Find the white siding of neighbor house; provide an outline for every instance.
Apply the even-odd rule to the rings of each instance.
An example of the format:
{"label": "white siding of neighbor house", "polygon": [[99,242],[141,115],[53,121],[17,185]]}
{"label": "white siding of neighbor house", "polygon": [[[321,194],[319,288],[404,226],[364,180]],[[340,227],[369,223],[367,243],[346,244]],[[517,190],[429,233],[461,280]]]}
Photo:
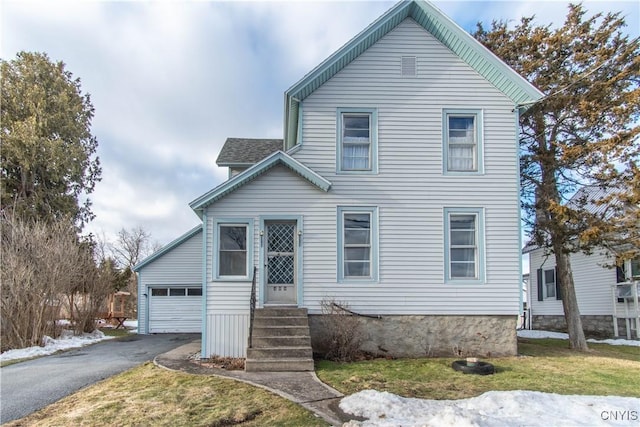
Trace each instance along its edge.
{"label": "white siding of neighbor house", "polygon": [[[613,311],[612,292],[611,286],[616,283],[616,270],[604,266],[611,263],[612,259],[604,254],[596,251],[591,256],[580,253],[571,254],[570,259],[579,310],[581,315],[612,315]],[[538,302],[538,286],[537,271],[542,265],[542,269],[550,269],[556,266],[554,255],[545,256],[543,249],[537,249],[529,253],[530,267],[531,315],[564,315],[562,301],[555,298],[549,298]],[[619,308],[623,308],[622,303]]]}
{"label": "white siding of neighbor house", "polygon": [[[285,168],[278,166],[214,203],[207,209],[207,325],[214,326],[216,316],[239,316],[234,322],[246,331],[241,319],[248,315],[250,282],[211,282],[213,218],[254,218],[254,263],[258,265],[260,248],[260,215],[299,215],[303,217],[303,301],[297,302],[312,313],[320,313],[320,302],[327,298],[348,303],[353,310],[364,314],[429,315],[518,315],[520,305],[520,260],[516,115],[511,101],[411,19],[407,19],[302,102],[301,146],[292,156],[333,183],[326,194]],[[379,281],[375,283],[337,283],[337,206],[378,206],[379,234]],[[481,284],[451,284],[444,281],[444,208],[484,208],[486,281]],[[336,175],[336,122],[337,108],[376,108],[378,120],[378,175]],[[442,110],[457,108],[483,110],[484,173],[461,176],[443,175]],[[417,56],[417,77],[402,77],[401,73],[401,56]],[[207,343],[211,348],[213,328],[208,326]],[[236,333],[227,329],[230,337]]]}
{"label": "white siding of neighbor house", "polygon": [[171,285],[188,285],[192,287],[202,287],[202,232],[198,232],[190,238],[141,268],[139,272],[138,307],[138,317],[139,333],[144,334],[148,333],[149,320],[147,314],[149,296],[145,297],[150,286],[167,287]]}

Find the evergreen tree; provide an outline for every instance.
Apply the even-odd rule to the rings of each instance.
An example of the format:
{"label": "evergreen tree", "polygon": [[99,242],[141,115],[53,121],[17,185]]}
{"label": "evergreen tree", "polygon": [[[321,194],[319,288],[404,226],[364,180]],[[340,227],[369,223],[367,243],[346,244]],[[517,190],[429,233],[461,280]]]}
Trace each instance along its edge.
{"label": "evergreen tree", "polygon": [[96,182],[100,180],[101,169],[96,153],[98,144],[90,129],[94,111],[89,95],[81,92],[80,79],[75,79],[62,62],[53,63],[45,53],[19,52],[16,59],[8,61],[0,60],[2,76],[0,117],[2,133],[0,184],[1,197],[0,202],[5,214],[14,215],[27,220],[43,220],[48,222],[70,216],[80,228],[93,217],[88,199],[81,202],[80,198],[92,192]]}
{"label": "evergreen tree", "polygon": [[[638,230],[640,219],[638,215],[640,175],[638,165],[640,154],[640,39],[631,39],[622,32],[625,22],[619,13],[598,14],[588,17],[582,6],[571,4],[563,26],[556,28],[535,25],[533,16],[524,18],[514,27],[506,22],[493,22],[489,31],[479,24],[474,36],[515,70],[547,95],[540,101],[529,106],[528,111],[521,115],[521,174],[522,204],[533,242],[555,256],[564,311],[567,322],[571,349],[588,350],[578,308],[569,254],[580,251],[588,253],[603,245],[628,257],[639,252]],[[596,185],[604,196],[595,201],[586,197],[577,197],[568,204],[567,199],[578,189],[586,185]],[[602,209],[592,209],[592,203],[604,205]]]}

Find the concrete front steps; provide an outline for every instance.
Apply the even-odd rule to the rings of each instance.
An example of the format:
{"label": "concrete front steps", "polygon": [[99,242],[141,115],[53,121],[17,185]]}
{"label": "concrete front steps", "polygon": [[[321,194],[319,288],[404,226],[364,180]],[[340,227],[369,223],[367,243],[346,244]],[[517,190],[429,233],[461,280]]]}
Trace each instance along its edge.
{"label": "concrete front steps", "polygon": [[309,328],[307,310],[303,308],[275,307],[255,309],[253,328],[253,347],[247,349],[247,356],[245,366],[245,370],[249,372],[274,372],[313,371],[314,367]]}

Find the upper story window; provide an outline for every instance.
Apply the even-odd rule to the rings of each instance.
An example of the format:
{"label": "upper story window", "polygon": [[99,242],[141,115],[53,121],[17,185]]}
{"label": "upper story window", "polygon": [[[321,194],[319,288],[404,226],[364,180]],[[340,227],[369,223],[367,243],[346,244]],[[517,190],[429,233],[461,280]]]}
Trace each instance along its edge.
{"label": "upper story window", "polygon": [[234,280],[245,280],[250,276],[249,272],[252,254],[251,248],[252,236],[252,220],[249,219],[245,220],[216,220],[215,225],[215,248],[214,261],[215,269],[214,271],[215,279]]}
{"label": "upper story window", "polygon": [[338,207],[338,275],[339,280],[377,280],[377,207]]}
{"label": "upper story window", "polygon": [[483,282],[484,273],[483,212],[481,208],[445,208],[445,274],[447,282]]}
{"label": "upper story window", "polygon": [[619,283],[634,280],[640,280],[640,258],[634,258],[636,259],[625,260],[616,268],[617,282]]}
{"label": "upper story window", "polygon": [[375,109],[338,109],[337,125],[338,132],[337,139],[337,172],[350,173],[377,173],[377,115]]}
{"label": "upper story window", "polygon": [[482,122],[482,110],[444,110],[443,117],[443,161],[445,173],[483,173]]}

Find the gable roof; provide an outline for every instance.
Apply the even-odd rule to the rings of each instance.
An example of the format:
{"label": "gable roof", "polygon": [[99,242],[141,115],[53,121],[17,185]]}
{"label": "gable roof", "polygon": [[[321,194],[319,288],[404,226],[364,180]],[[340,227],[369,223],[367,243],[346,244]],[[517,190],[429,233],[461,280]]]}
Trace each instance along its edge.
{"label": "gable roof", "polygon": [[283,139],[262,139],[240,138],[227,138],[222,148],[216,161],[217,166],[249,166],[255,164],[276,151],[283,149]]}
{"label": "gable roof", "polygon": [[[566,202],[566,206],[572,209],[579,209],[589,214],[600,216],[609,219],[615,214],[615,210],[613,209],[616,205],[620,206],[618,201],[612,200],[603,203],[603,200],[621,192],[620,188],[614,187],[603,188],[598,185],[585,185],[577,190],[570,199]],[[540,248],[533,240],[530,240],[522,250],[523,255]]]}
{"label": "gable roof", "polygon": [[333,184],[309,168],[288,155],[282,151],[277,151],[258,163],[199,197],[188,205],[201,217],[203,211],[206,207],[242,186],[255,179],[277,165],[283,165],[321,190],[327,192]]}
{"label": "gable roof", "polygon": [[149,264],[180,245],[202,231],[202,225],[200,224],[179,237],[152,254],[143,260],[133,267],[133,271],[137,272],[145,266]]}
{"label": "gable roof", "polygon": [[407,18],[412,18],[427,31],[518,105],[531,102],[540,99],[543,94],[432,4],[422,0],[401,1],[348,42],[285,92],[285,119],[284,130],[285,150],[290,149],[297,144],[298,113],[300,103],[318,88]]}
{"label": "gable roof", "polygon": [[[581,209],[590,214],[598,215],[602,215],[606,218],[611,218],[614,214],[613,208],[617,203],[609,198],[614,195],[620,194],[622,190],[617,187],[611,187],[603,188],[597,185],[586,185],[588,186],[581,187],[571,198],[567,203],[567,206],[574,209]],[[606,198],[608,201],[604,203],[603,202]]]}

